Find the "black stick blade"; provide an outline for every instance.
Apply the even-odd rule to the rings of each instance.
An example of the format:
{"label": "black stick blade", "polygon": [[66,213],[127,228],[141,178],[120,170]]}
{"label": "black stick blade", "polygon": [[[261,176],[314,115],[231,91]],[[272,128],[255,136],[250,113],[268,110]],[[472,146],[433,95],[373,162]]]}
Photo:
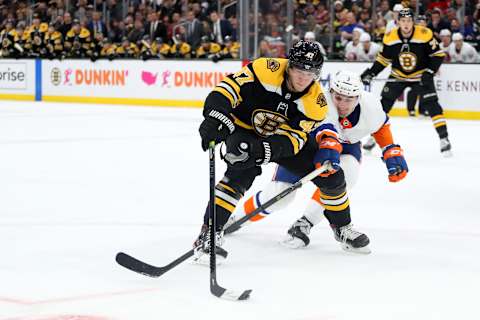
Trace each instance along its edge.
{"label": "black stick blade", "polygon": [[220,286],[216,283],[212,283],[211,288],[211,293],[214,295],[219,298],[236,301],[241,300],[247,300],[250,296],[250,292],[251,294],[252,290],[246,290],[240,293],[236,291],[226,289]]}
{"label": "black stick blade", "polygon": [[141,261],[123,252],[119,252],[116,256],[116,262],[123,267],[135,272],[151,277],[160,277],[164,273],[170,269],[168,268],[156,267]]}

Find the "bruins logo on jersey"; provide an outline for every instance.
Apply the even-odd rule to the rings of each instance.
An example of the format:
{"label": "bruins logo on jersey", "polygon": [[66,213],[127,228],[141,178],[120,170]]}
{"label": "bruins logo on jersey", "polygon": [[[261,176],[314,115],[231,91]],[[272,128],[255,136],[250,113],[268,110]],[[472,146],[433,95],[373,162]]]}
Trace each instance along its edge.
{"label": "bruins logo on jersey", "polygon": [[277,71],[280,67],[280,63],[277,61],[273,59],[267,59],[267,68],[273,72]]}
{"label": "bruins logo on jersey", "polygon": [[255,132],[259,135],[263,137],[267,137],[273,135],[282,124],[286,123],[288,119],[284,116],[278,113],[273,112],[266,110],[260,109],[255,111],[252,115],[252,122]]}
{"label": "bruins logo on jersey", "polygon": [[321,108],[327,106],[328,104],[326,99],[323,93],[320,93],[318,97],[317,98],[317,102],[316,102]]}
{"label": "bruins logo on jersey", "polygon": [[403,69],[408,72],[413,70],[416,68],[417,62],[417,56],[412,52],[401,52],[399,56],[399,62],[402,68]]}

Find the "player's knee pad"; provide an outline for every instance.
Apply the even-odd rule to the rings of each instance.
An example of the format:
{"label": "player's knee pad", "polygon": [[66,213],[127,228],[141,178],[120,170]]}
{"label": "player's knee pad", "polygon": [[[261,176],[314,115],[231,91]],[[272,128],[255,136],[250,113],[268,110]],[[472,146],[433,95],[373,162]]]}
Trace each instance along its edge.
{"label": "player's knee pad", "polygon": [[342,154],[340,158],[340,164],[344,172],[347,190],[350,192],[353,188],[358,180],[359,172],[360,168],[360,164],[356,158],[352,155],[346,154]]}
{"label": "player's knee pad", "polygon": [[[280,193],[291,185],[290,183],[274,181],[271,181],[263,190],[256,193],[246,200],[243,206],[243,210],[245,215],[246,215],[252,212]],[[262,219],[272,213],[279,210],[283,209],[289,205],[293,200],[295,196],[295,191],[277,202],[250,219],[252,221],[257,221]]]}

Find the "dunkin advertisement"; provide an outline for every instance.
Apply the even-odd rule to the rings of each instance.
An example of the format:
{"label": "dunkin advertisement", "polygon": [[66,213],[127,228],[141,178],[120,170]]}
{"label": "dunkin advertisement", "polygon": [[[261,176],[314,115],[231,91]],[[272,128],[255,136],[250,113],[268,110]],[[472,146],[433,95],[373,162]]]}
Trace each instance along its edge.
{"label": "dunkin advertisement", "polygon": [[216,84],[220,82],[227,74],[238,71],[241,67],[241,62],[233,61],[214,63],[210,61],[172,60],[142,61],[132,60],[100,61],[92,62],[84,60],[65,60],[61,62],[44,61],[43,70],[43,93],[45,101],[68,101],[91,102],[96,97],[98,102],[105,103],[118,103],[148,105],[195,106],[201,106],[204,99]]}

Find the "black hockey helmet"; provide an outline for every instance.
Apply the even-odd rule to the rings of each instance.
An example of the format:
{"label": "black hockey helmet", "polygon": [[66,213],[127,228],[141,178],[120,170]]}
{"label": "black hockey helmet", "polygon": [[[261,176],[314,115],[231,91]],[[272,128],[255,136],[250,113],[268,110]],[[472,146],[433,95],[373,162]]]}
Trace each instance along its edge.
{"label": "black hockey helmet", "polygon": [[290,49],[288,57],[289,62],[288,66],[315,73],[316,76],[319,77],[324,60],[319,43],[316,42],[300,40]]}
{"label": "black hockey helmet", "polygon": [[414,13],[412,9],[410,8],[405,8],[399,11],[398,19],[402,18],[406,18],[408,17],[412,18],[413,21],[414,19]]}

